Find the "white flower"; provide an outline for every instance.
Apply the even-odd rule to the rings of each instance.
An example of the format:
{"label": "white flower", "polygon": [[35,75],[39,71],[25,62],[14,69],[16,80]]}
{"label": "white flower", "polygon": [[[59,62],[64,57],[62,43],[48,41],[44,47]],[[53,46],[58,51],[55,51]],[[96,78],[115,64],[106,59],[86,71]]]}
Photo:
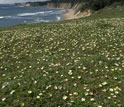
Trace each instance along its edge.
{"label": "white flower", "polygon": [[101,91],[105,92],[108,90],[104,89]]}
{"label": "white flower", "polygon": [[88,94],[93,95],[93,92],[91,92]]}
{"label": "white flower", "polygon": [[84,102],[85,102],[85,98],[81,98],[81,101]]}
{"label": "white flower", "polygon": [[40,96],[44,95],[42,94],[44,93],[39,93]]}
{"label": "white flower", "polygon": [[76,92],[74,92],[73,95],[77,96],[79,94]]}
{"label": "white flower", "polygon": [[100,105],[98,105],[98,107],[103,107]]}
{"label": "white flower", "polygon": [[75,82],[74,84],[75,88],[77,85]]}
{"label": "white flower", "polygon": [[107,82],[103,82],[102,85],[107,85]]}
{"label": "white flower", "polygon": [[34,84],[37,84],[37,81],[34,81]]}
{"label": "white flower", "polygon": [[117,91],[115,91],[115,94],[119,94],[119,92]]}
{"label": "white flower", "polygon": [[5,74],[1,75],[4,77],[7,75]]}
{"label": "white flower", "polygon": [[24,103],[23,104],[22,102],[21,107],[24,107]]}
{"label": "white flower", "polygon": [[70,75],[74,74],[72,72],[72,70],[69,70],[68,74]]}
{"label": "white flower", "polygon": [[14,90],[13,90],[9,93],[12,94],[16,91]]}
{"label": "white flower", "polygon": [[61,91],[62,87],[62,86],[58,86],[58,87]]}
{"label": "white flower", "polygon": [[66,100],[67,98],[68,97],[64,95],[63,98],[63,100]]}
{"label": "white flower", "polygon": [[114,77],[115,80],[117,80],[117,77]]}
{"label": "white flower", "polygon": [[78,76],[78,79],[81,79],[81,76]]}
{"label": "white flower", "polygon": [[52,94],[49,93],[49,96],[52,97]]}
{"label": "white flower", "polygon": [[84,65],[83,70],[86,70],[86,67]]}
{"label": "white flower", "polygon": [[108,99],[111,99],[111,97],[108,97]]}
{"label": "white flower", "polygon": [[54,86],[54,89],[57,90],[59,88],[56,86]]}
{"label": "white flower", "polygon": [[115,91],[111,88],[108,90],[111,92]]}
{"label": "white flower", "polygon": [[94,101],[96,99],[92,98],[91,97],[90,101]]}
{"label": "white flower", "polygon": [[31,92],[33,91],[28,91],[29,94],[33,93]]}
{"label": "white flower", "polygon": [[101,83],[100,85],[99,83],[99,87],[102,87]]}
{"label": "white flower", "polygon": [[86,97],[88,95],[90,94],[87,92],[84,93]]}
{"label": "white flower", "polygon": [[5,88],[5,84],[4,86],[3,84],[2,89]]}
{"label": "white flower", "polygon": [[2,101],[5,101],[6,99],[7,98],[2,98]]}
{"label": "white flower", "polygon": [[41,97],[39,96],[35,97],[38,99]]}

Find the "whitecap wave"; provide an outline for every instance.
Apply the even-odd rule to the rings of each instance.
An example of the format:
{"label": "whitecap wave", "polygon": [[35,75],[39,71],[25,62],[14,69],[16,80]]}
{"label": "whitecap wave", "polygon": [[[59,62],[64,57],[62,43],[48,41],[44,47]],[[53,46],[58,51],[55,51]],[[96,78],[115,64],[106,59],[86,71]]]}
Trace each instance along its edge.
{"label": "whitecap wave", "polygon": [[9,18],[13,17],[11,16],[0,16],[0,19]]}
{"label": "whitecap wave", "polygon": [[3,19],[4,17],[5,16],[0,16],[0,19]]}
{"label": "whitecap wave", "polygon": [[44,12],[40,12],[30,13],[21,13],[17,15],[21,17],[28,16],[32,16],[42,14],[49,13],[53,11],[42,11]]}
{"label": "whitecap wave", "polygon": [[0,19],[9,19],[18,18],[20,17],[12,16],[0,16]]}
{"label": "whitecap wave", "polygon": [[56,17],[58,21],[61,20],[61,17],[58,16]]}

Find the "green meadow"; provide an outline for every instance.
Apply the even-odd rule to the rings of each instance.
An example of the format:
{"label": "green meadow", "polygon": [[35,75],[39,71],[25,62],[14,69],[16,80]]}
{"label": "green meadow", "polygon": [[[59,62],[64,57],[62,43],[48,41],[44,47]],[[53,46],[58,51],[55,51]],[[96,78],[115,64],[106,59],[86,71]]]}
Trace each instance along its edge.
{"label": "green meadow", "polygon": [[124,39],[124,7],[119,7],[113,8],[107,7],[92,16],[75,20],[65,21],[46,23],[33,24],[27,25],[21,25],[13,27],[0,29],[0,107],[123,107],[124,105]]}

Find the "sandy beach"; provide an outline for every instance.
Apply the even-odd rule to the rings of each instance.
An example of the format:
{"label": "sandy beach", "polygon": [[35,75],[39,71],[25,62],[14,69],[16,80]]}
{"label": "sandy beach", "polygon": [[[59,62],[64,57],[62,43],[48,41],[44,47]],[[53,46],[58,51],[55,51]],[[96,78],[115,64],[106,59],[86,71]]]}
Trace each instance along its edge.
{"label": "sandy beach", "polygon": [[67,8],[66,13],[65,13],[60,16],[64,17],[65,20],[76,19],[83,17],[86,17],[91,15],[91,11],[89,10],[82,12],[80,12],[80,11],[76,13],[77,12],[73,9],[68,9]]}

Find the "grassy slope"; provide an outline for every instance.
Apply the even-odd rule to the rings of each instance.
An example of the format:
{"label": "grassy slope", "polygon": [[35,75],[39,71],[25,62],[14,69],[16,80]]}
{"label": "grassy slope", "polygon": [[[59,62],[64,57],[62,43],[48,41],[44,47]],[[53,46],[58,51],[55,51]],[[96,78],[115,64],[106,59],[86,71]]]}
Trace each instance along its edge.
{"label": "grassy slope", "polygon": [[[85,106],[96,107],[99,105],[116,107],[124,104],[124,92],[123,87],[124,79],[124,38],[123,36],[124,32],[124,19],[122,13],[119,13],[119,9],[117,9],[117,15],[113,16],[110,11],[109,13],[105,11],[103,16],[99,13],[91,17],[82,19],[52,23],[43,23],[39,24],[23,25],[15,27],[5,29],[1,29],[0,34],[0,99],[0,106],[6,106],[10,107],[19,106],[34,107],[34,106],[38,107],[41,105],[44,107],[55,107],[59,105],[63,107],[71,105],[75,107],[83,107]],[[81,101],[82,98],[86,98],[84,102]],[[106,18],[107,14],[108,14],[110,18]],[[120,15],[120,18],[115,16]]]}

